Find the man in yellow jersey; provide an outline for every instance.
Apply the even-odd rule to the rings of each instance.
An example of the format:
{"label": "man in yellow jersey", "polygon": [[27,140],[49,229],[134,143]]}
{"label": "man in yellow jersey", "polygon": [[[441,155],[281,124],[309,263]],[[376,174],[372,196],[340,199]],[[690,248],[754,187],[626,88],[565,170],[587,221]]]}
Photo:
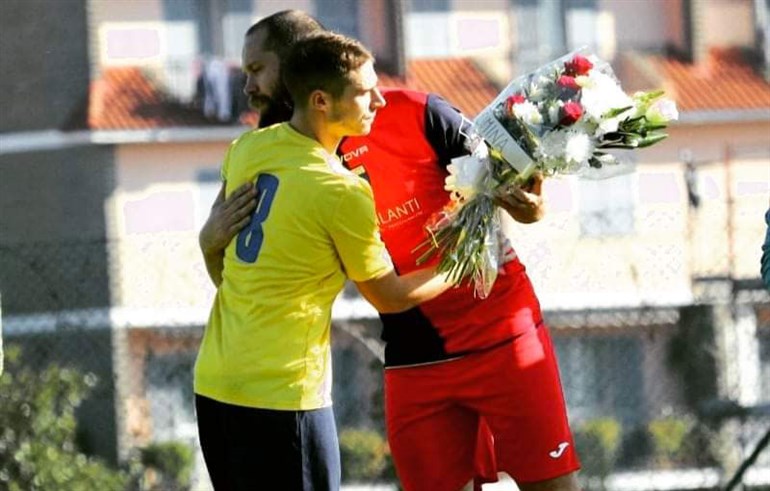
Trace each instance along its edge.
{"label": "man in yellow jersey", "polygon": [[[566,428],[566,417],[554,358],[543,359],[536,371],[527,360],[532,349],[552,353],[545,326],[527,320],[527,312],[540,312],[531,289],[522,288],[522,281],[512,294],[476,302],[456,322],[467,322],[470,332],[491,332],[508,318],[527,332],[501,348],[481,353],[470,353],[455,360],[427,364],[412,368],[390,367],[386,372],[386,386],[391,389],[387,408],[389,438],[401,484],[405,489],[454,491],[460,487],[447,484],[448,480],[468,482],[472,470],[481,481],[494,476],[496,470],[509,472],[522,490],[574,491],[579,488],[574,469],[576,462],[570,439],[559,444],[555,453],[548,447],[553,431]],[[291,102],[280,80],[279,62],[297,39],[324,28],[311,17],[300,11],[283,11],[264,18],[247,31],[244,42],[244,67],[248,76],[244,90],[253,106],[261,112],[260,125],[288,119]],[[211,279],[217,285],[221,283],[222,257],[225,246],[245,225],[256,204],[254,186],[243,186],[226,197],[221,192],[200,235],[200,244]],[[382,126],[400,112],[398,100],[391,91],[388,103],[366,143],[386,142],[394,149],[392,159],[366,161],[366,171],[388,168],[388,179],[371,181],[380,205],[386,195],[408,188],[414,183],[398,172],[397,160],[403,152],[402,145],[407,140],[429,139],[436,132],[404,130],[413,126]],[[473,425],[457,424],[442,415],[456,412],[460,394],[469,395],[495,412],[495,420],[505,422],[506,428],[478,424],[478,443],[473,436]],[[539,180],[529,189],[514,190],[502,205],[511,217],[522,223],[537,221],[544,213]],[[398,320],[419,309],[413,309],[402,314],[386,316],[393,330],[414,355],[426,356],[432,353],[421,342],[420,326]],[[454,154],[454,131],[441,131],[438,144],[431,146],[439,155]],[[487,309],[493,312],[501,312],[500,321],[480,324],[474,318],[473,309]],[[435,437],[424,437],[423,425],[432,428],[445,422],[451,430]],[[420,187],[442,187],[443,177],[436,182],[433,175],[420,174]],[[530,401],[526,405],[501,403],[499,394],[511,394],[514,400]],[[498,396],[492,396],[477,383],[467,384],[468,374],[473,374]],[[429,112],[433,122],[452,121],[452,117],[436,118],[438,106]],[[526,406],[527,418],[511,418],[510,413]],[[504,369],[488,361],[491,355],[507,363]],[[500,377],[523,382],[515,384],[500,381]],[[388,337],[389,348],[395,346],[393,337]],[[545,445],[546,452],[534,451],[540,445]],[[525,459],[515,452],[524,448]],[[507,345],[516,353],[508,357]],[[508,278],[522,277],[522,272]],[[434,475],[441,472],[440,482]],[[403,386],[393,381],[404,380]]]}
{"label": "man in yellow jersey", "polygon": [[[382,312],[399,312],[438,295],[449,286],[428,269],[398,278],[378,234],[371,190],[367,182],[344,169],[334,152],[343,136],[367,134],[383,99],[378,90],[372,55],[357,41],[325,31],[298,41],[281,65],[284,82],[295,104],[291,121],[244,134],[230,146],[221,169],[227,195],[245,183],[254,183],[258,203],[247,225],[226,248],[222,276],[195,367],[196,406],[200,440],[211,479],[216,490],[337,490],[340,482],[339,452],[331,404],[330,326],[332,304],[347,278],[356,283],[363,296]],[[244,68],[258,72],[260,67],[254,67],[244,49]]]}

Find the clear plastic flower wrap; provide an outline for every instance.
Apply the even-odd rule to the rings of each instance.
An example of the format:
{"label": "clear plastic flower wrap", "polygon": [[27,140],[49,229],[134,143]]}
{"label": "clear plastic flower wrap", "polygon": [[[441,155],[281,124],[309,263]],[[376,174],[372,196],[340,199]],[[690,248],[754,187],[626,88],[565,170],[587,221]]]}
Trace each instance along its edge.
{"label": "clear plastic flower wrap", "polygon": [[618,151],[638,149],[652,145],[668,137],[662,131],[678,114],[674,102],[662,98],[663,91],[639,92],[630,97],[623,91],[609,64],[582,49],[562,57],[512,81],[474,120],[466,139],[469,155],[453,159],[445,187],[450,193],[451,202],[425,224],[429,239],[416,248],[420,253],[418,264],[440,254],[439,272],[446,273],[456,285],[471,280],[476,295],[483,298],[490,293],[503,257],[500,222],[496,212],[496,199],[510,191],[510,186],[523,186],[536,171],[548,176],[573,174],[590,179],[602,179],[628,171],[628,166],[619,165]]}
{"label": "clear plastic flower wrap", "polygon": [[429,238],[416,249],[421,253],[417,264],[422,264],[436,254],[442,255],[437,270],[447,273],[452,282],[459,285],[466,278],[473,282],[475,295],[484,298],[488,295],[497,277],[500,264],[502,231],[499,219],[495,212],[496,191],[501,183],[497,179],[507,170],[512,177],[515,173],[502,160],[491,157],[484,141],[478,135],[466,139],[469,155],[454,159],[448,167],[450,174],[446,179],[446,189],[450,191],[451,201],[425,225]]}

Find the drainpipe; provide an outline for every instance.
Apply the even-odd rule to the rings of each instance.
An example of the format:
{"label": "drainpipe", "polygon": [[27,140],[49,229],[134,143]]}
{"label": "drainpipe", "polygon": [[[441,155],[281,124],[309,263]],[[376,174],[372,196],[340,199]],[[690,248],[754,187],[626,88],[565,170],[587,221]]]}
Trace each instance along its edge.
{"label": "drainpipe", "polygon": [[754,0],[755,38],[755,49],[759,59],[757,68],[761,75],[768,81],[770,81],[770,0]]}
{"label": "drainpipe", "polygon": [[702,0],[685,0],[682,4],[684,11],[683,19],[686,54],[688,61],[695,63],[701,62],[705,59],[706,51],[706,46],[703,25],[707,3]]}
{"label": "drainpipe", "polygon": [[388,29],[390,32],[390,40],[393,56],[391,61],[392,65],[390,68],[393,75],[402,78],[406,78],[406,62],[404,34],[405,0],[387,0],[387,4],[388,10],[393,14],[388,17],[389,24]]}

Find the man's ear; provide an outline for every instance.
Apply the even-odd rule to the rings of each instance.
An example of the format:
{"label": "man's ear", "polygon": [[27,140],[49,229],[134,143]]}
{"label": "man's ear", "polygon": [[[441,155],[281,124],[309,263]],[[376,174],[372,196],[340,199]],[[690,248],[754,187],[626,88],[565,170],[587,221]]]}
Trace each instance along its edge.
{"label": "man's ear", "polygon": [[331,98],[329,94],[324,91],[319,89],[314,91],[310,94],[309,100],[310,104],[310,108],[314,110],[324,112],[328,111],[331,102]]}

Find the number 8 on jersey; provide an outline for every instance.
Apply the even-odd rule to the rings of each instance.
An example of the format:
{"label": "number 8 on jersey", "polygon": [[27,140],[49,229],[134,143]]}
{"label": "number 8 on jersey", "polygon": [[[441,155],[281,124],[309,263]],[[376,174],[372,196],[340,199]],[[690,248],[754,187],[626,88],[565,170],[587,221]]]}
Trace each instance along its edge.
{"label": "number 8 on jersey", "polygon": [[247,263],[253,263],[257,260],[263,241],[263,232],[262,225],[267,218],[278,187],[279,182],[278,178],[270,174],[260,174],[256,182],[257,196],[258,203],[249,223],[238,235],[236,245],[236,254],[238,258]]}

